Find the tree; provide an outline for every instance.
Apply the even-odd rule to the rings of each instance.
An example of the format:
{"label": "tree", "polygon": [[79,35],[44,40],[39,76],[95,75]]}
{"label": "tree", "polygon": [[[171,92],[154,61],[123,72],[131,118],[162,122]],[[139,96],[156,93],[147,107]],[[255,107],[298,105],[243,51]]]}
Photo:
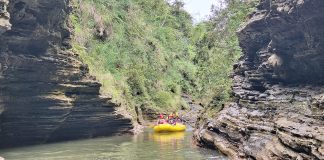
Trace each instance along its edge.
{"label": "tree", "polygon": [[175,0],[173,3],[173,7],[174,7],[179,11],[184,8],[185,3],[181,0]]}

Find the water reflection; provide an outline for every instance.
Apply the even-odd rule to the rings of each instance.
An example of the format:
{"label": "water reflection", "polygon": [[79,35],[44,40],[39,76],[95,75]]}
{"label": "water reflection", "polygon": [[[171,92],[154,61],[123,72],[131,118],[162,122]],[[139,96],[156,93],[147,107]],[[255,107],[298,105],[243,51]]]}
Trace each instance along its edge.
{"label": "water reflection", "polygon": [[192,132],[162,133],[155,133],[148,131],[136,136],[127,135],[87,140],[73,141],[61,143],[41,145],[19,148],[4,150],[0,150],[0,155],[6,158],[6,160],[22,160],[20,159],[29,160],[149,160],[153,159],[162,160],[190,160],[211,159],[226,159],[215,151],[211,150],[198,148],[192,145]]}
{"label": "water reflection", "polygon": [[149,134],[149,139],[159,143],[162,144],[166,144],[168,145],[176,143],[181,143],[182,140],[184,140],[185,134],[185,132],[174,132],[170,133],[155,133]]}

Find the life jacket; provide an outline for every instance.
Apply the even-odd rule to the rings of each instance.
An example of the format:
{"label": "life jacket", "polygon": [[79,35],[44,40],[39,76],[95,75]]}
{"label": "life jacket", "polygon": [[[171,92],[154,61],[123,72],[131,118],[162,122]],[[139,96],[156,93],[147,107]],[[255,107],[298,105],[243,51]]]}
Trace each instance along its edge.
{"label": "life jacket", "polygon": [[163,119],[159,119],[158,124],[164,124],[165,122],[165,120]]}
{"label": "life jacket", "polygon": [[159,117],[161,119],[165,118],[164,117],[163,114],[160,114]]}

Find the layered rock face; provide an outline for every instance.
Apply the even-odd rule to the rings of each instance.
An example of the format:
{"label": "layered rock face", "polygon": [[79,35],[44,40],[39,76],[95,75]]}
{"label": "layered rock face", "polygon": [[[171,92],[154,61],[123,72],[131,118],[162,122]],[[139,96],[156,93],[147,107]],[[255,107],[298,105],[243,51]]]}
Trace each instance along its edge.
{"label": "layered rock face", "polygon": [[233,93],[236,98],[237,102],[226,105],[222,111],[213,119],[207,122],[195,131],[195,136],[200,144],[218,148],[233,159],[324,159],[324,11],[324,0],[261,0],[257,10],[246,24],[239,30],[238,35],[243,53],[239,63],[234,65],[234,78]]}
{"label": "layered rock face", "polygon": [[115,109],[116,105],[111,102],[109,98],[101,97],[99,91],[101,85],[97,82],[88,73],[87,65],[82,64],[79,60],[78,55],[69,51],[71,35],[67,21],[68,13],[70,9],[68,0],[57,0],[53,1],[37,0],[11,0],[6,9],[10,14],[11,29],[7,31],[0,36],[0,147],[8,147],[58,141],[111,135],[128,131],[132,128],[131,121],[124,118],[120,115],[115,114]]}

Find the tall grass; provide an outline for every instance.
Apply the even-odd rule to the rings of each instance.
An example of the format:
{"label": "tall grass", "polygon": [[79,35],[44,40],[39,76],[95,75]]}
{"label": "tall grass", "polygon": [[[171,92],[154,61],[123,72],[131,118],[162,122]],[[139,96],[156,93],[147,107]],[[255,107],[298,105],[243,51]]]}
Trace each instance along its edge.
{"label": "tall grass", "polygon": [[[184,36],[184,33],[179,26],[182,25],[192,28],[190,16],[182,10],[178,10],[163,0],[150,1],[136,0],[88,0],[80,1],[74,0],[73,4],[75,8],[74,12],[70,18],[75,29],[73,48],[75,52],[79,53],[83,61],[89,65],[90,71],[103,85],[101,92],[104,94],[111,94],[114,99],[127,107],[131,112],[136,105],[158,111],[165,110],[170,111],[175,110],[182,105],[180,95],[185,91],[193,91],[193,87],[189,84],[194,81],[197,68],[192,61],[195,53],[188,53],[193,47],[188,37]],[[107,41],[101,41],[94,36],[96,27],[110,28]],[[176,12],[181,14],[184,18],[174,15]],[[179,24],[180,19],[183,24]]]}
{"label": "tall grass", "polygon": [[[73,51],[79,53],[84,63],[88,64],[90,71],[103,85],[101,90],[102,94],[111,95],[115,101],[126,107],[129,112],[134,113],[134,106],[138,106],[158,112],[163,111],[175,111],[184,104],[181,98],[181,94],[186,93],[207,104],[213,101],[215,97],[223,102],[229,99],[231,82],[229,76],[232,63],[238,58],[240,51],[235,32],[249,11],[250,6],[239,0],[232,0],[236,3],[211,18],[209,21],[193,26],[190,15],[179,6],[170,4],[164,0],[73,0],[74,12],[69,17],[74,28]],[[217,30],[217,21],[226,18],[230,19],[227,23],[225,29],[221,31]],[[104,29],[107,34],[107,39],[103,40],[98,37],[97,29]]]}

